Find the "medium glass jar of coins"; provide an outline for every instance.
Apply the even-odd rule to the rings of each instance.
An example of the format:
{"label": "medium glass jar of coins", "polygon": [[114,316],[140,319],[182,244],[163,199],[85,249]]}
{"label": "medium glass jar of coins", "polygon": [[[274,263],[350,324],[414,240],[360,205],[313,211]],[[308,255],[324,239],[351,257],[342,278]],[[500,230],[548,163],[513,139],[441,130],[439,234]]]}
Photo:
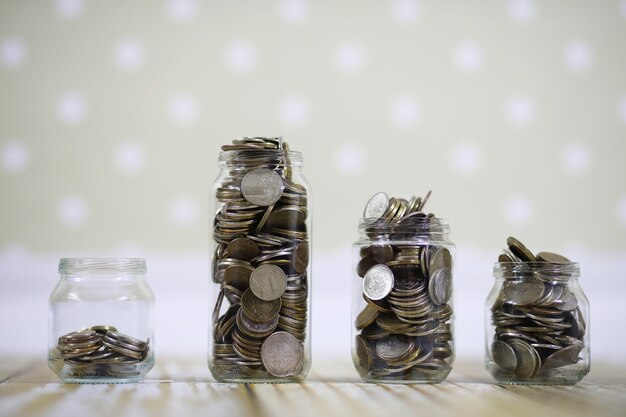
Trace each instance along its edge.
{"label": "medium glass jar of coins", "polygon": [[60,279],[50,295],[49,304],[48,365],[64,382],[83,383],[106,383],[141,382],[154,363],[153,340],[154,296],[145,279],[145,260],[136,258],[114,259],[79,258],[62,258],[58,267]]}
{"label": "medium glass jar of coins", "polygon": [[449,226],[447,221],[425,213],[424,208],[430,192],[424,198],[414,197],[407,201],[401,198],[390,198],[384,193],[375,194],[366,205],[363,217],[359,223],[359,239],[353,246],[352,358],[357,371],[365,381],[403,383],[435,383],[443,381],[450,372],[454,357],[452,288],[455,247],[449,239]]}
{"label": "medium glass jar of coins", "polygon": [[579,265],[562,256],[549,252],[541,252],[534,254],[515,238],[508,237],[507,246],[494,265],[495,284],[486,300],[486,368],[495,379],[503,383],[518,384],[576,384],[590,371],[589,336],[589,303],[579,284]]}
{"label": "medium glass jar of coins", "polygon": [[309,208],[311,191],[302,173],[302,155],[291,150],[281,138],[248,137],[233,140],[231,144],[223,145],[219,159],[220,173],[213,187],[214,205],[211,217],[211,305],[213,306],[209,341],[208,364],[213,375],[218,381],[233,382],[286,382],[303,380],[310,368],[310,248],[311,214]]}

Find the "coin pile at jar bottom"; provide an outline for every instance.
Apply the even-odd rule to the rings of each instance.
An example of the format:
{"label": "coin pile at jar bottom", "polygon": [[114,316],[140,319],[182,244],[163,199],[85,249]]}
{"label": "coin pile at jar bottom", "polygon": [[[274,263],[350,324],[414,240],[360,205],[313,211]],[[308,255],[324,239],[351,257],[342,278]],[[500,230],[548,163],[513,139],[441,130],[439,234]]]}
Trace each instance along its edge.
{"label": "coin pile at jar bottom", "polygon": [[271,138],[243,138],[221,148],[237,162],[217,189],[216,197],[221,206],[215,217],[213,236],[217,246],[214,254],[212,279],[220,288],[213,314],[213,344],[211,368],[216,379],[235,380],[294,378],[301,372],[305,359],[304,343],[307,338],[309,239],[307,228],[307,188],[292,179],[287,143]]}
{"label": "coin pile at jar bottom", "polygon": [[507,247],[498,260],[505,281],[495,302],[491,309],[491,320],[495,330],[494,338],[490,347],[491,358],[497,367],[490,369],[495,378],[520,382],[549,377],[563,367],[580,362],[579,354],[584,347],[586,324],[576,296],[568,287],[568,281],[572,273],[570,261],[564,257],[550,252],[541,252],[535,255],[516,239],[509,236],[507,240]]}
{"label": "coin pile at jar bottom", "polygon": [[150,339],[143,341],[118,332],[114,326],[94,326],[88,329],[72,332],[59,337],[57,345],[58,357],[62,358],[64,364],[70,368],[70,374],[75,377],[118,377],[131,376],[137,374],[137,367],[147,362],[150,350]]}
{"label": "coin pile at jar bottom", "polygon": [[[373,221],[372,232],[385,229],[388,239],[362,248],[356,273],[364,280],[362,297],[366,302],[366,306],[356,317],[355,326],[358,331],[355,342],[355,364],[360,375],[368,380],[441,381],[450,372],[453,355],[451,320],[453,310],[450,302],[452,291],[452,255],[446,247],[409,241],[420,230],[428,230],[432,221],[436,222],[435,216],[422,214],[421,210],[428,196],[424,200],[414,197],[409,201],[398,199],[389,199],[381,192],[370,199],[364,215]],[[401,237],[395,245],[395,231]],[[386,222],[385,226],[375,225],[380,221]],[[381,218],[372,219],[373,213]]]}

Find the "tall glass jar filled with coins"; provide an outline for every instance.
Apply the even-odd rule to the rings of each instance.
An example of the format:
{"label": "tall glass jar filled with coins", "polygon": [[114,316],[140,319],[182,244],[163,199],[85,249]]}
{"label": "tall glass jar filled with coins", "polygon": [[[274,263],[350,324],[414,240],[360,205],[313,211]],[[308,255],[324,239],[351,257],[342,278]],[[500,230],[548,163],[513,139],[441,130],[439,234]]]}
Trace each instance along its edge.
{"label": "tall glass jar filled with coins", "polygon": [[141,382],[154,363],[153,335],[154,323],[154,296],[145,278],[146,269],[145,260],[137,258],[110,259],[92,258],[62,258],[58,267],[60,278],[49,298],[48,365],[64,382],[81,383],[108,383]]}
{"label": "tall glass jar filled with coins", "polygon": [[409,200],[391,197],[382,192],[376,194],[368,201],[359,224],[359,238],[353,247],[352,300],[352,355],[354,364],[362,379],[373,382],[416,383],[439,383],[450,373],[454,357],[452,289],[455,248],[449,238],[449,223],[424,211],[430,192],[424,197],[413,197]]}
{"label": "tall glass jar filled with coins", "polygon": [[589,302],[579,284],[579,265],[560,255],[549,252],[533,253],[517,239],[509,236],[507,246],[494,265],[495,284],[487,298],[485,312],[486,328],[485,360],[487,369],[495,379],[503,383],[518,384],[576,384],[590,371],[589,328]]}
{"label": "tall glass jar filled with coins", "polygon": [[211,213],[211,311],[208,364],[213,375],[219,382],[289,382],[303,380],[310,367],[311,224],[310,199],[310,188],[302,173],[302,154],[290,150],[283,138],[265,137],[238,138],[223,146],[219,159],[220,172],[212,190],[214,206]]}

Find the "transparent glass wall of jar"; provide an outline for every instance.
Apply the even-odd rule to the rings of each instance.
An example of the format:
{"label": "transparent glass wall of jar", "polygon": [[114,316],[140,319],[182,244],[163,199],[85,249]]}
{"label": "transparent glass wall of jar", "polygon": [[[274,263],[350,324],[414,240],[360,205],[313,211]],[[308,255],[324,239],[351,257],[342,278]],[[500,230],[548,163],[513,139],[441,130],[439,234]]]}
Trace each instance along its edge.
{"label": "transparent glass wall of jar", "polygon": [[577,263],[554,264],[547,262],[522,263],[508,262],[499,262],[494,265],[495,284],[487,299],[485,308],[486,330],[485,353],[486,369],[498,382],[514,384],[576,384],[590,371],[589,334],[589,303],[579,284],[579,267]]}
{"label": "transparent glass wall of jar", "polygon": [[212,198],[210,250],[212,255],[210,303],[212,309],[210,323],[208,361],[209,369],[218,381],[233,382],[289,382],[303,380],[310,368],[311,266],[311,235],[310,188],[302,172],[302,154],[290,150],[282,138],[237,138],[230,144],[223,146],[219,159],[220,173],[212,188]]}
{"label": "transparent glass wall of jar", "polygon": [[446,220],[414,213],[404,218],[393,221],[386,219],[362,219],[359,224],[360,239],[353,245],[352,312],[352,355],[355,368],[363,380],[374,382],[409,383],[437,383],[443,381],[451,371],[454,358],[452,287],[455,247],[448,239],[449,227]]}
{"label": "transparent glass wall of jar", "polygon": [[142,381],[154,363],[154,296],[145,278],[146,267],[144,259],[130,258],[120,259],[62,258],[59,263],[60,278],[49,298],[48,365],[62,381],[77,383],[113,383]]}

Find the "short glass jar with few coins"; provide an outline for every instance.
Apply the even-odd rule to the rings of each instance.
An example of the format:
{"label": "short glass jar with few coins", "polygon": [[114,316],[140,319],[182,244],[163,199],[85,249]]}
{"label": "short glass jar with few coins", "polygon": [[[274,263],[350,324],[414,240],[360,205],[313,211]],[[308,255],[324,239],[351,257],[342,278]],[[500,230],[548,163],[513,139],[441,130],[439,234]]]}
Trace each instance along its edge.
{"label": "short glass jar with few coins", "polygon": [[352,358],[357,371],[363,380],[374,382],[409,383],[439,383],[450,374],[454,357],[452,292],[455,248],[449,237],[449,223],[423,211],[431,192],[424,197],[413,197],[409,200],[391,197],[384,193],[377,193],[366,204],[363,217],[359,223],[359,239],[353,246],[352,299]]}
{"label": "short glass jar with few coins", "polygon": [[579,284],[580,265],[560,255],[549,252],[533,253],[517,239],[509,237],[505,249],[494,266],[495,283],[487,299],[485,308],[486,330],[485,357],[486,369],[500,383],[519,384],[571,385],[581,380],[590,371],[589,328],[589,302]]}
{"label": "short glass jar with few coins", "polygon": [[94,258],[62,258],[58,267],[60,278],[49,298],[48,355],[48,365],[62,381],[74,383],[118,383],[142,381],[154,363],[154,296],[145,278],[146,269],[145,260],[137,258],[110,259]]}
{"label": "short glass jar with few coins", "polygon": [[212,255],[210,301],[212,308],[209,333],[208,365],[213,375],[220,382],[290,382],[303,380],[310,368],[311,236],[310,188],[302,173],[302,154],[290,150],[283,138],[265,137],[244,137],[223,146],[219,158],[220,172],[212,190],[212,198],[210,250]]}

